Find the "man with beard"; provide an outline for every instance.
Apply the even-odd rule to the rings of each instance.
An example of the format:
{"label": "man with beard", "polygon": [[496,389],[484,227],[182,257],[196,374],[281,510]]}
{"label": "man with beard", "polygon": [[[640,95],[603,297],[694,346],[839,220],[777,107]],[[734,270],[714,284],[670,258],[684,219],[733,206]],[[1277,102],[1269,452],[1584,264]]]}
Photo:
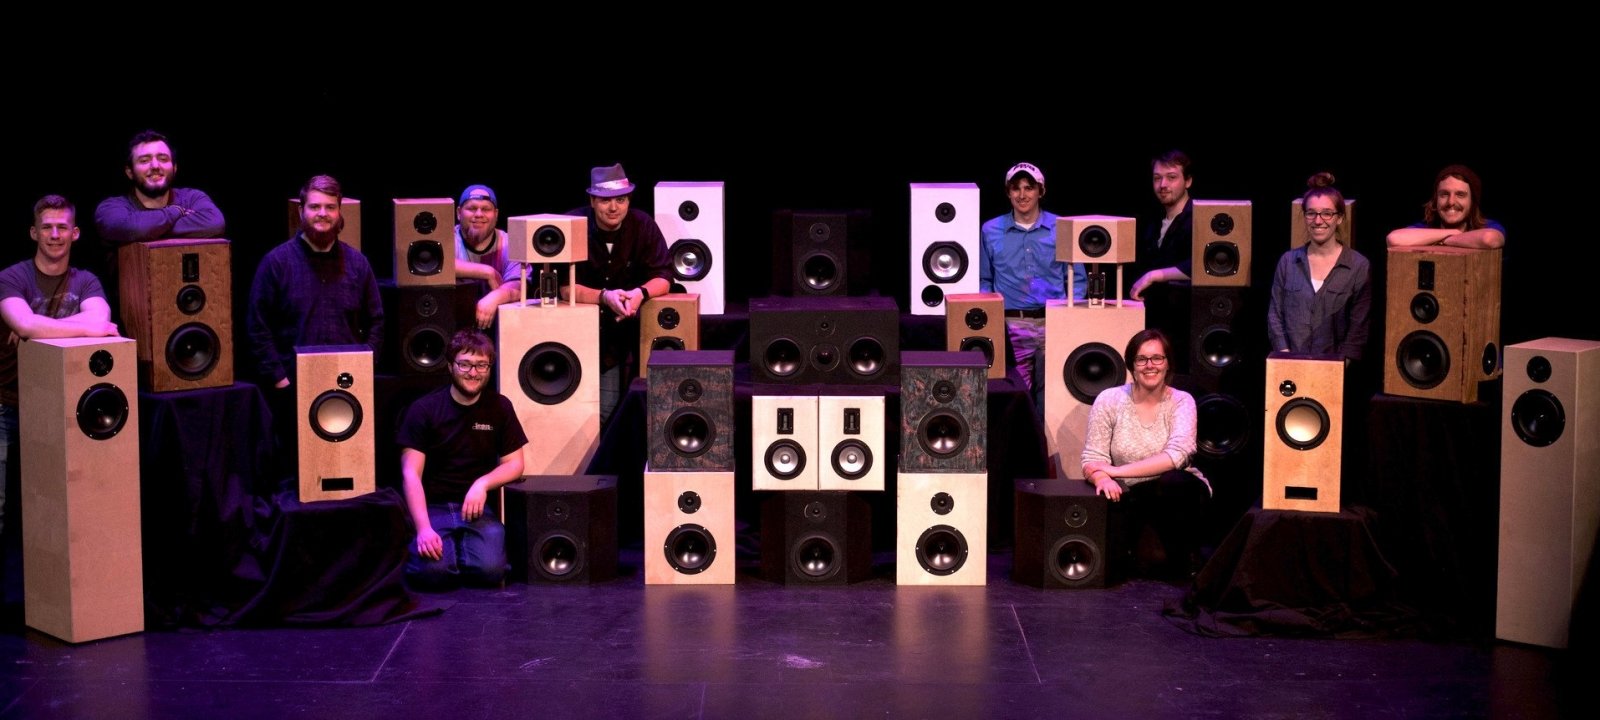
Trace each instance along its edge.
{"label": "man with beard", "polygon": [[1468,248],[1489,249],[1504,247],[1506,229],[1499,223],[1485,217],[1481,208],[1482,198],[1482,184],[1475,172],[1463,165],[1450,165],[1437,174],[1432,198],[1423,205],[1424,221],[1392,232],[1387,236],[1387,246],[1392,247],[1443,245]]}
{"label": "man with beard", "polygon": [[1128,290],[1133,300],[1145,300],[1145,293],[1155,284],[1189,280],[1192,267],[1192,242],[1193,202],[1188,193],[1193,179],[1190,170],[1191,161],[1184,152],[1172,150],[1151,160],[1152,189],[1161,207],[1161,214],[1147,218],[1140,223],[1136,247],[1136,259],[1129,274],[1134,279]]}
{"label": "man with beard", "polygon": [[507,252],[507,233],[497,227],[498,211],[496,193],[486,185],[470,185],[462,192],[458,202],[455,238],[458,277],[484,280],[489,290],[476,306],[475,319],[478,328],[486,329],[494,322],[498,306],[518,299],[522,264],[510,261]]}
{"label": "man with beard", "polygon": [[452,383],[418,399],[407,409],[397,431],[404,494],[416,532],[405,574],[415,587],[444,590],[459,581],[481,586],[499,584],[506,569],[504,530],[487,499],[490,492],[521,477],[523,464],[521,448],[528,442],[510,400],[485,386],[496,355],[489,338],[478,330],[460,330],[452,337],[447,352]]}

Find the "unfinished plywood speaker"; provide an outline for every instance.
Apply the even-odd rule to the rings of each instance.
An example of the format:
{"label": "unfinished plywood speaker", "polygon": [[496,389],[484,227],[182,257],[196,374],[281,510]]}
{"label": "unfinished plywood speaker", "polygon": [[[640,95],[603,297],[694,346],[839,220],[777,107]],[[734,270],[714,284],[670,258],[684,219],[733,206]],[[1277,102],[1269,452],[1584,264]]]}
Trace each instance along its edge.
{"label": "unfinished plywood speaker", "polygon": [[500,393],[510,399],[529,441],[523,448],[524,474],[569,475],[583,471],[597,447],[600,430],[599,306],[584,304],[564,304],[547,307],[512,303],[499,307],[497,323],[499,346],[497,374]]}
{"label": "unfinished plywood speaker", "polygon": [[375,491],[375,418],[369,416],[374,410],[372,351],[365,345],[296,347],[296,376],[294,384],[298,411],[298,482],[300,502],[305,503],[354,497]]}
{"label": "unfinished plywood speaker", "polygon": [[969,293],[948,295],[946,309],[946,350],[956,352],[978,351],[983,355],[989,380],[1005,378],[1007,367],[1005,359],[1006,335],[1003,297],[998,293]]}
{"label": "unfinished plywood speaker", "polygon": [[1100,215],[1059,216],[1056,227],[1056,260],[1069,263],[1094,263],[1117,264],[1131,263],[1135,260],[1136,222],[1134,218]]}
{"label": "unfinished plywood speaker", "polygon": [[759,394],[752,397],[751,414],[751,443],[752,489],[759,490],[795,491],[818,489],[819,469],[823,461],[818,449],[818,398],[814,396],[772,396]]}
{"label": "unfinished plywood speaker", "polygon": [[762,502],[761,545],[763,578],[776,583],[802,585],[843,585],[867,579],[871,573],[871,545],[870,508],[864,495],[846,492],[824,492],[813,490],[770,494]]}
{"label": "unfinished plywood speaker", "polygon": [[588,260],[588,219],[583,216],[538,214],[511,217],[507,219],[507,255],[509,260],[531,264],[554,263],[576,263]]}
{"label": "unfinished plywood speaker", "polygon": [[825,490],[884,491],[885,466],[888,461],[886,450],[885,399],[883,395],[848,395],[836,394],[817,397],[818,436],[817,449],[818,488]]}
{"label": "unfinished plywood speaker", "polygon": [[176,239],[124,245],[119,250],[121,317],[137,344],[140,384],[156,392],[230,386],[234,379],[231,292],[231,251],[228,239]]}
{"label": "unfinished plywood speaker", "polygon": [[1340,511],[1344,368],[1343,358],[1274,352],[1267,358],[1262,507],[1269,510],[1294,510],[1335,513]]}
{"label": "unfinished plywood speaker", "polygon": [[25,621],[28,626],[68,642],[78,643],[144,630],[140,503],[140,443],[135,341],[122,338],[31,339],[18,347],[19,404],[21,460],[21,503]]}
{"label": "unfinished plywood speaker", "polygon": [[700,349],[700,310],[701,296],[693,293],[684,294],[675,293],[645,300],[638,314],[640,325],[640,345],[639,352],[641,376],[648,377],[649,358],[655,351],[692,351]]}
{"label": "unfinished plywood speaker", "polygon": [[648,383],[647,454],[649,467],[658,471],[717,470],[733,471],[735,467],[734,449],[736,436],[734,418],[733,355],[732,351],[685,351],[657,354],[653,359]]}
{"label": "unfinished plywood speaker", "polygon": [[1061,300],[1046,302],[1046,363],[1041,380],[1045,387],[1045,430],[1050,453],[1060,455],[1066,477],[1082,479],[1081,459],[1088,427],[1088,413],[1100,392],[1129,382],[1131,367],[1121,355],[1128,341],[1145,327],[1144,305],[1132,301],[1096,307]]}
{"label": "unfinished plywood speaker", "polygon": [[899,472],[897,479],[896,583],[902,585],[984,585],[986,581],[988,476],[986,472],[964,473]]}
{"label": "unfinished plywood speaker", "polygon": [[1393,395],[1461,402],[1476,402],[1480,383],[1501,376],[1500,343],[1501,251],[1440,247],[1390,248],[1388,252],[1385,329],[1384,392]]}
{"label": "unfinished plywood speaker", "polygon": [[913,315],[936,315],[945,313],[945,298],[950,294],[978,292],[979,286],[978,272],[981,220],[978,186],[973,183],[911,183],[910,188],[910,275],[912,281],[908,303]]}
{"label": "unfinished plywood speaker", "polygon": [[505,486],[506,553],[511,567],[510,577],[530,583],[585,583],[605,581],[616,577],[618,556],[617,533],[617,490],[615,476],[562,475],[558,476],[528,476]]}
{"label": "unfinished plywood speaker", "polygon": [[901,412],[901,456],[897,467],[903,472],[945,472],[978,473],[987,471],[988,417],[987,370],[973,353],[927,352],[907,352],[902,355]]}
{"label": "unfinished plywood speaker", "polygon": [[671,260],[673,291],[700,295],[700,312],[710,315],[724,314],[726,292],[725,221],[724,182],[659,182],[655,188],[655,220],[665,239]]}
{"label": "unfinished plywood speaker", "polygon": [[1093,485],[1078,479],[1053,478],[1037,480],[1015,480],[1015,540],[1013,578],[1020,583],[1048,589],[1077,589],[1102,588],[1107,585],[1111,555],[1108,542],[1108,499],[1098,495]]}
{"label": "unfinished plywood speaker", "polygon": [[644,475],[644,548],[646,585],[684,585],[733,584],[735,579],[734,495],[735,481],[733,471],[701,471],[657,472],[647,466]]}
{"label": "unfinished plywood speaker", "polygon": [[[340,201],[340,215],[343,224],[337,234],[337,239],[357,250],[361,250],[361,200],[344,196]],[[302,226],[301,203],[298,198],[289,198],[288,203],[288,234],[291,238],[300,231]]]}
{"label": "unfinished plywood speaker", "polygon": [[394,199],[394,279],[398,286],[432,285],[452,286],[456,283],[454,227],[454,202],[448,198]]}
{"label": "unfinished plywood speaker", "polygon": [[1246,287],[1250,285],[1250,268],[1252,249],[1252,208],[1249,200],[1194,200],[1193,205],[1193,234],[1191,283],[1194,287],[1209,286]]}
{"label": "unfinished plywood speaker", "polygon": [[[1310,241],[1307,233],[1303,205],[1303,199],[1297,197],[1292,203],[1291,212],[1290,249],[1302,247]],[[1343,220],[1338,229],[1338,240],[1347,247],[1354,247],[1354,226],[1356,200],[1351,198],[1345,198],[1345,212]]]}

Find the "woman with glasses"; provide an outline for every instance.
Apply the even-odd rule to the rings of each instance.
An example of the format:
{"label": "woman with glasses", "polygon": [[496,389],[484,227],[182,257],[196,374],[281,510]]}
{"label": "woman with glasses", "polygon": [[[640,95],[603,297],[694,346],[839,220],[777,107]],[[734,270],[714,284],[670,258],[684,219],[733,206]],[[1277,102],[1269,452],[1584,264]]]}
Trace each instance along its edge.
{"label": "woman with glasses", "polygon": [[[1192,395],[1169,386],[1171,344],[1159,329],[1150,328],[1133,335],[1123,353],[1133,377],[1132,382],[1100,392],[1091,409],[1082,463],[1084,477],[1124,515],[1123,556],[1132,553],[1145,526],[1153,526],[1165,549],[1165,576],[1186,580],[1199,565],[1198,542],[1200,521],[1212,491],[1208,480],[1189,462],[1196,448],[1197,413]],[[1137,574],[1149,574],[1142,566]]]}
{"label": "woman with glasses", "polygon": [[1333,186],[1334,176],[1324,171],[1311,177],[1302,204],[1308,244],[1288,251],[1280,259],[1276,267],[1268,311],[1268,331],[1273,350],[1344,357],[1347,362],[1360,360],[1368,338],[1371,301],[1370,265],[1367,259],[1354,249],[1342,231],[1347,206],[1341,193]]}

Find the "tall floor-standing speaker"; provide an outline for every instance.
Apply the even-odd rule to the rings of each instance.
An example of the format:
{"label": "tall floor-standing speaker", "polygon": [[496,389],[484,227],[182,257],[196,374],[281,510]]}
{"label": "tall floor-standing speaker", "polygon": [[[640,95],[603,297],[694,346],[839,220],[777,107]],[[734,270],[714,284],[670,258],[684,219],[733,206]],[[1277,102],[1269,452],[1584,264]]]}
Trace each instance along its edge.
{"label": "tall floor-standing speaker", "polygon": [[441,374],[447,371],[446,353],[450,339],[459,328],[471,327],[476,311],[475,284],[466,281],[451,285],[398,285],[389,279],[378,282],[384,311],[385,339],[378,366],[381,371],[400,375]]}
{"label": "tall floor-standing speaker", "polygon": [[861,228],[863,223],[859,213],[779,210],[774,213],[773,226],[774,239],[773,292],[778,295],[807,296],[845,296],[850,294],[852,277],[862,277],[864,268],[853,267],[853,261],[867,261],[863,252],[854,252],[853,243],[866,247],[862,239],[853,237]]}
{"label": "tall floor-standing speaker", "polygon": [[813,491],[771,493],[762,501],[761,572],[765,578],[775,583],[825,585],[843,585],[867,579],[871,572],[871,544],[870,509],[864,495],[847,492]]}
{"label": "tall floor-standing speaker", "polygon": [[231,294],[231,253],[228,239],[175,239],[125,245],[119,249],[121,315],[137,344],[139,380],[154,392],[228,386],[234,381]]}
{"label": "tall floor-standing speaker", "polygon": [[364,345],[296,346],[296,391],[298,415],[298,476],[299,500],[303,503],[351,498],[376,490],[374,419],[366,416],[374,409],[373,382],[373,358],[370,348]]}
{"label": "tall floor-standing speaker", "polygon": [[988,369],[987,378],[1000,379],[1006,376],[1004,305],[1003,297],[998,293],[968,293],[946,295],[946,350],[957,352],[977,351],[983,354]]}
{"label": "tall floor-standing speaker", "polygon": [[[344,196],[340,201],[340,215],[343,225],[338,232],[337,239],[357,250],[361,250],[361,200]],[[301,201],[297,198],[289,198],[288,203],[288,236],[292,237],[301,230]]]}
{"label": "tall floor-standing speaker", "polygon": [[140,504],[140,444],[135,342],[124,338],[34,339],[18,346],[19,400],[21,461],[25,622],[28,626],[74,644],[144,630]]}
{"label": "tall floor-standing speaker", "polygon": [[980,359],[971,353],[929,352],[907,352],[902,355],[901,411],[901,456],[897,467],[902,472],[982,473],[987,471],[988,417],[987,372]]}
{"label": "tall floor-standing speaker", "polygon": [[580,583],[606,581],[616,576],[618,554],[617,531],[617,489],[615,476],[561,475],[557,476],[528,476],[505,486],[505,513],[506,547],[512,578],[530,583]]}
{"label": "tall floor-standing speaker", "polygon": [[640,326],[640,370],[642,376],[648,377],[649,359],[654,351],[668,351],[699,350],[700,341],[699,337],[701,296],[693,293],[674,293],[646,300],[639,310]]}
{"label": "tall floor-standing speaker", "polygon": [[1252,208],[1249,200],[1225,200],[1217,201],[1195,200],[1193,208],[1192,285],[1197,287],[1206,286],[1246,287],[1250,285],[1250,267],[1252,251]]}
{"label": "tall floor-standing speaker", "polygon": [[1067,588],[1071,589],[1102,588],[1107,585],[1111,555],[1108,542],[1108,500],[1096,493],[1095,487],[1079,479],[1055,478],[1038,480],[1019,479],[1015,481],[1015,540],[1013,578],[1020,583],[1048,589]]}
{"label": "tall floor-standing speaker", "polygon": [[1240,390],[1247,358],[1256,357],[1254,344],[1248,339],[1259,334],[1260,317],[1246,310],[1248,289],[1243,287],[1211,286],[1194,286],[1191,290],[1190,314],[1189,373],[1197,387],[1208,393]]}
{"label": "tall floor-standing speaker", "polygon": [[986,581],[988,472],[899,472],[897,479],[896,583],[902,585],[984,585]]}
{"label": "tall floor-standing speaker", "polygon": [[456,283],[454,231],[454,202],[448,198],[426,199],[394,199],[394,278],[397,285],[441,285],[452,286]]}
{"label": "tall floor-standing speaker", "polygon": [[598,306],[585,304],[548,306],[511,304],[502,305],[498,311],[499,352],[498,361],[499,392],[510,399],[529,441],[523,449],[524,473],[539,475],[568,475],[580,473],[598,447],[600,391]]}
{"label": "tall floor-standing speaker", "polygon": [[786,298],[776,297],[750,300],[750,358],[752,382],[770,384],[894,385],[900,380],[899,311],[892,298],[879,297]]}
{"label": "tall floor-standing speaker", "polygon": [[[1292,201],[1290,236],[1290,250],[1306,245],[1309,241],[1309,237],[1306,232],[1303,204],[1303,199],[1297,198]],[[1355,211],[1356,200],[1351,198],[1345,198],[1345,213],[1344,218],[1338,230],[1338,234],[1345,246],[1353,248]]]}
{"label": "tall floor-standing speaker", "polygon": [[699,294],[700,310],[703,314],[720,315],[724,313],[726,281],[724,182],[658,182],[655,188],[655,219],[664,236],[671,259],[673,292]]}
{"label": "tall floor-standing speaker", "polygon": [[911,199],[910,240],[911,285],[909,303],[913,315],[935,315],[945,313],[945,296],[954,293],[975,293],[979,290],[978,269],[981,222],[978,187],[973,183],[911,183],[910,188]]}
{"label": "tall floor-standing speaker", "polygon": [[884,395],[825,395],[817,398],[817,455],[818,487],[822,490],[881,491],[885,490],[886,436]]}
{"label": "tall floor-standing speaker", "polygon": [[751,441],[752,489],[757,490],[793,491],[818,489],[819,467],[822,461],[818,449],[818,398],[814,396],[775,396],[758,394],[752,397],[751,414]]}
{"label": "tall floor-standing speaker", "polygon": [[644,475],[644,504],[645,530],[644,547],[646,584],[733,584],[735,576],[734,497],[734,471],[689,471],[657,472],[647,466]]}
{"label": "tall floor-standing speaker", "polygon": [[1343,358],[1275,352],[1267,358],[1262,507],[1269,510],[1295,510],[1325,512],[1340,512],[1344,369]]}
{"label": "tall floor-standing speaker", "polygon": [[648,387],[647,454],[648,466],[655,471],[734,471],[736,431],[734,420],[733,355],[730,351],[685,351],[659,354],[652,358]]}
{"label": "tall floor-standing speaker", "polygon": [[1496,638],[1559,648],[1568,646],[1571,617],[1600,531],[1600,342],[1559,338],[1546,338],[1505,347],[1506,367],[1501,429],[1501,471]]}
{"label": "tall floor-standing speaker", "polygon": [[1069,478],[1082,479],[1081,458],[1086,438],[1089,411],[1101,391],[1129,382],[1132,366],[1121,356],[1127,342],[1145,326],[1144,305],[1133,301],[1094,307],[1063,301],[1049,301],[1046,306],[1046,363],[1041,381],[1045,387],[1045,429],[1050,453],[1060,456],[1063,470]]}
{"label": "tall floor-standing speaker", "polygon": [[1389,248],[1387,270],[1384,392],[1394,395],[1462,402],[1476,402],[1480,383],[1501,375],[1500,346],[1501,251],[1443,247]]}

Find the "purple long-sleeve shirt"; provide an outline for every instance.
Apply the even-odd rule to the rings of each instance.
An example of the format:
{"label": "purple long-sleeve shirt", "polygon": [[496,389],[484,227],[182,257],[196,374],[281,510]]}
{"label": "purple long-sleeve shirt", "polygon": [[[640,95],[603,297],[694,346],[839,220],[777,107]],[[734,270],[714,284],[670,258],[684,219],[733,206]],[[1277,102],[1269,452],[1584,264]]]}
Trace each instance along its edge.
{"label": "purple long-sleeve shirt", "polygon": [[219,238],[224,236],[225,224],[223,214],[203,191],[189,188],[173,188],[171,201],[166,207],[155,209],[146,208],[137,202],[131,194],[109,197],[100,203],[95,212],[95,224],[100,237],[106,242],[115,245],[172,238]]}

